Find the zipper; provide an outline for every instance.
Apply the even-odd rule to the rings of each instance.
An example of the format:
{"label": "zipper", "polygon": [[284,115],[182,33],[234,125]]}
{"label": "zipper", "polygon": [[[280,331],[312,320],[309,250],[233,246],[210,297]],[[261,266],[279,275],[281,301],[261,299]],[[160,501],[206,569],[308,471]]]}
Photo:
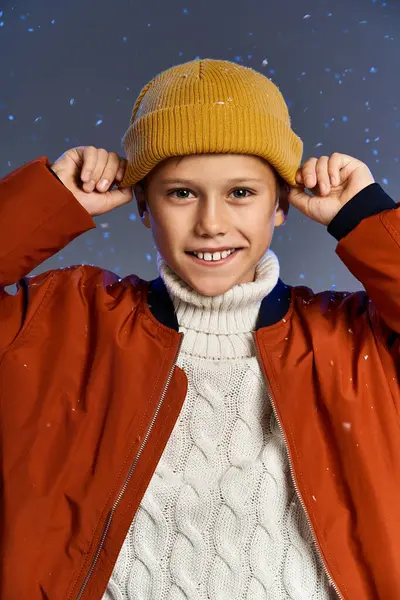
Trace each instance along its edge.
{"label": "zipper", "polygon": [[167,380],[157,406],[149,427],[137,454],[132,463],[128,473],[118,495],[111,508],[106,522],[95,554],[93,558],[86,576],[76,596],[75,600],[81,600],[99,558],[102,549],[114,515],[123,497],[131,479],[140,457],[143,452],[162,406],[172,377],[183,340],[183,334],[180,332],[180,341],[174,359],[173,363],[168,375]]}
{"label": "zipper", "polygon": [[306,507],[304,501],[297,484],[294,473],[291,456],[286,435],[280,419],[277,412],[276,407],[265,371],[264,370],[264,365],[260,357],[255,332],[253,335],[255,342],[256,355],[262,371],[266,387],[267,395],[272,407],[274,414],[284,441],[289,465],[290,473],[294,488],[298,499],[302,507],[312,534],[316,550],[329,582],[335,591],[339,599],[340,600],[344,600],[344,599],[330,573],[321,551]]}

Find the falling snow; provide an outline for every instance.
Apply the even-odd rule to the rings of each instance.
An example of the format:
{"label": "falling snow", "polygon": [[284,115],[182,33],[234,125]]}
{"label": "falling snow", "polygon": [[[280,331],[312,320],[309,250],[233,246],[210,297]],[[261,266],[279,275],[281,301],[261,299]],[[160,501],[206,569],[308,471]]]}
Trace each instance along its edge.
{"label": "falling snow", "polygon": [[[267,21],[249,9],[245,23],[233,10],[224,15],[223,25],[233,31],[241,30],[241,35],[232,35],[228,45],[218,33],[221,23],[210,23],[210,34],[199,42],[197,35],[178,36],[209,16],[206,4],[181,5],[169,13],[153,11],[151,23],[144,5],[138,7],[135,22],[138,30],[133,36],[129,18],[122,25],[116,14],[107,13],[109,37],[92,36],[90,49],[101,63],[119,64],[121,54],[134,57],[130,69],[116,69],[114,74],[98,69],[82,77],[82,57],[87,47],[87,32],[78,12],[67,16],[61,5],[54,4],[46,13],[33,6],[22,11],[11,5],[0,9],[0,25],[6,44],[19,48],[24,56],[33,56],[21,66],[17,51],[8,54],[0,103],[1,139],[14,139],[16,144],[2,144],[2,174],[9,172],[31,158],[47,154],[52,157],[65,149],[86,143],[121,151],[119,143],[128,124],[130,110],[145,77],[172,64],[197,58],[201,47],[201,55],[216,55],[259,70],[281,87],[291,112],[293,127],[304,140],[305,158],[309,155],[321,156],[337,149],[345,152],[348,147],[361,159],[367,161],[376,179],[394,197],[398,188],[400,116],[397,100],[400,96],[398,79],[386,76],[397,71],[396,57],[400,54],[399,38],[395,25],[400,19],[398,4],[377,0],[366,1],[356,14],[339,10],[331,1],[322,8],[316,0],[300,0],[286,30],[279,24],[287,22],[285,2],[274,6],[274,20]],[[126,274],[139,267],[146,278],[158,275],[151,236],[136,215],[132,204],[119,210],[107,222],[98,222],[96,230],[85,234],[46,263],[45,268],[58,268],[70,264],[98,262],[103,267]],[[310,224],[292,208],[286,225],[276,232],[272,245],[293,284],[308,285],[314,289],[361,289],[342,264],[336,279],[332,279],[337,266],[329,235],[321,232],[316,253],[325,260],[313,264],[314,254],[310,237]],[[72,23],[77,53],[66,58],[62,34]],[[64,57],[65,69],[57,78],[52,77],[54,56]],[[234,99],[218,98],[214,100],[221,110]],[[42,47],[52,47],[52,54],[40,53]],[[140,69],[134,64],[140,47]],[[162,28],[170,32],[169,36],[159,36]]]}

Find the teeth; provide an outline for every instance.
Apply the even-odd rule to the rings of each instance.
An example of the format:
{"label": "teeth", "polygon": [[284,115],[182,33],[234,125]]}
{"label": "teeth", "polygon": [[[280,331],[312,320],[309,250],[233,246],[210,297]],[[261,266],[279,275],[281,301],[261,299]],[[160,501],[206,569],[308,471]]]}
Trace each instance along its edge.
{"label": "teeth", "polygon": [[219,252],[216,252],[212,254],[210,253],[194,252],[192,253],[200,259],[207,261],[217,261],[225,258],[231,254],[235,251],[235,249],[231,249],[231,250]]}

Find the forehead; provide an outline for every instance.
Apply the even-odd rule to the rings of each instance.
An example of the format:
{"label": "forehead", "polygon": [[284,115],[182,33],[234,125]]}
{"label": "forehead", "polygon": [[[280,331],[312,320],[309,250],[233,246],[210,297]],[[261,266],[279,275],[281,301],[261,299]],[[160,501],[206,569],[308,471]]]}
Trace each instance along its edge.
{"label": "forehead", "polygon": [[247,178],[254,177],[261,179],[274,180],[276,175],[275,170],[263,159],[257,156],[238,154],[203,154],[199,155],[193,155],[172,157],[165,160],[155,167],[149,175],[149,179],[152,178],[158,179],[167,177],[180,176],[187,178],[217,178],[221,180],[230,178],[234,175],[238,178]]}

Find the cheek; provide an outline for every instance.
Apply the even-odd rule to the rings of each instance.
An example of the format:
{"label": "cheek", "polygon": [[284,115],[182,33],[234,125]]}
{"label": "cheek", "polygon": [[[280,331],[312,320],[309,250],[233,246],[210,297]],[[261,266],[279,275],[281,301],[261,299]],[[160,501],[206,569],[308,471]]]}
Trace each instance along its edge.
{"label": "cheek", "polygon": [[154,212],[151,216],[151,227],[153,236],[157,246],[167,251],[181,244],[185,234],[185,230],[182,223],[173,215],[164,213],[160,211],[158,212]]}
{"label": "cheek", "polygon": [[258,239],[265,239],[266,234],[270,233],[273,227],[274,221],[274,215],[269,211],[252,210],[245,215],[241,215],[237,222],[238,230],[245,232],[248,237],[254,241]]}

